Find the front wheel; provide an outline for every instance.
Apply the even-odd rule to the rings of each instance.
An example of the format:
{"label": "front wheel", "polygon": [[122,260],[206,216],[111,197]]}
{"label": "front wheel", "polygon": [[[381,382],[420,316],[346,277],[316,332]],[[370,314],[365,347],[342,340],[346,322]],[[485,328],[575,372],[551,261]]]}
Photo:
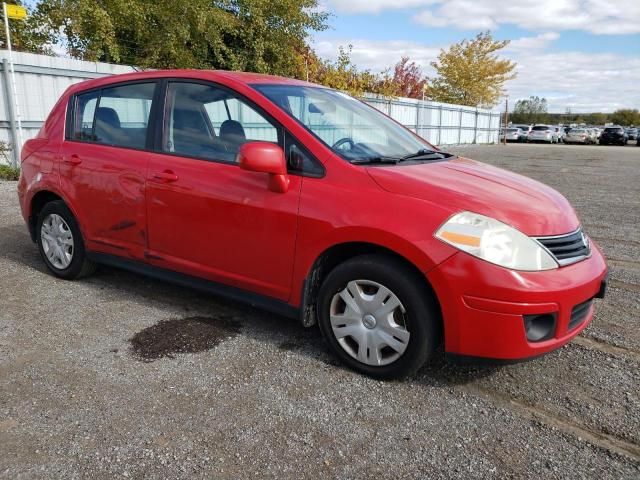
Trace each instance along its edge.
{"label": "front wheel", "polygon": [[76,220],[72,213],[63,201],[53,201],[45,205],[38,216],[36,227],[37,236],[36,237],[38,248],[47,268],[56,276],[66,279],[74,279],[91,274],[95,269],[95,264],[87,259],[82,236]]}
{"label": "front wheel", "polygon": [[355,370],[375,378],[386,379],[400,378],[415,372],[424,364],[436,348],[439,338],[439,310],[424,278],[403,263],[393,258],[379,255],[362,255],[344,262],[331,271],[322,284],[317,301],[318,322],[323,336],[334,354],[344,363]]}

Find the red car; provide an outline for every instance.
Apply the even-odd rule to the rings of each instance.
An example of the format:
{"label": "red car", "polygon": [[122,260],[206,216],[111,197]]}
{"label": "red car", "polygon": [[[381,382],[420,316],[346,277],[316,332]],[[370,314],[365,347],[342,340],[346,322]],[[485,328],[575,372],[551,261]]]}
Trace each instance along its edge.
{"label": "red car", "polygon": [[59,278],[74,279],[91,273],[99,262],[217,293],[299,319],[307,327],[317,323],[330,348],[346,365],[377,378],[394,378],[416,371],[443,341],[447,355],[516,360],[539,355],[562,346],[587,326],[593,317],[593,298],[603,297],[608,269],[599,248],[585,236],[573,208],[561,194],[546,186],[516,174],[440,151],[385,115],[343,93],[305,82],[257,74],[203,71],[153,71],[91,80],[70,87],[57,103],[37,137],[24,145],[18,190],[23,216],[49,270]]}

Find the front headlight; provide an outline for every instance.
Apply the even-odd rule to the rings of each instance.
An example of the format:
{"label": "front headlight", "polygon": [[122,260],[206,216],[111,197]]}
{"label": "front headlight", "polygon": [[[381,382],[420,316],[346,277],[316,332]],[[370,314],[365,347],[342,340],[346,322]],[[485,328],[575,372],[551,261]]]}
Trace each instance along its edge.
{"label": "front headlight", "polygon": [[515,270],[532,271],[550,270],[558,267],[557,263],[550,253],[534,240],[515,229],[495,219],[472,212],[462,212],[453,216],[440,227],[435,236],[441,240],[461,250],[491,263]]}

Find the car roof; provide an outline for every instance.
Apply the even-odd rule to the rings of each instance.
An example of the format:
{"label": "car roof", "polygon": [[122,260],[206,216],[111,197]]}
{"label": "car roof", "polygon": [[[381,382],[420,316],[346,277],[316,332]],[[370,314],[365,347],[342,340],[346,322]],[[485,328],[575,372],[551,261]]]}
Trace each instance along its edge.
{"label": "car roof", "polygon": [[108,86],[112,84],[127,82],[132,82],[165,78],[182,78],[200,80],[205,80],[227,84],[242,84],[246,85],[257,84],[292,85],[327,88],[320,85],[300,80],[278,76],[257,73],[216,70],[176,69],[174,70],[153,70],[112,75],[82,82],[73,85],[69,90],[71,94],[81,91]]}

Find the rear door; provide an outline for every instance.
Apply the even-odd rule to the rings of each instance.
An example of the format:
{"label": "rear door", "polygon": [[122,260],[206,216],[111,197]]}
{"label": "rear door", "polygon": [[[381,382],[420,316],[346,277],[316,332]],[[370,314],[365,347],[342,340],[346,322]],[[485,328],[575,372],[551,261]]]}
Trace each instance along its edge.
{"label": "rear door", "polygon": [[266,113],[238,94],[220,85],[190,81],[168,81],[166,88],[163,128],[156,145],[160,151],[150,160],[146,194],[147,202],[149,244],[148,261],[155,265],[246,289],[282,300],[289,299],[297,226],[298,203],[302,177],[291,175],[289,190],[285,193],[274,193],[267,188],[268,174],[241,170],[235,160],[241,145],[248,141],[265,141],[284,145],[284,131]]}
{"label": "rear door", "polygon": [[72,98],[65,140],[60,149],[60,165],[61,187],[67,196],[83,230],[88,249],[136,258],[143,258],[146,242],[146,224],[145,181],[153,135],[150,128],[157,82],[152,80],[133,83],[119,84],[79,94]]}

